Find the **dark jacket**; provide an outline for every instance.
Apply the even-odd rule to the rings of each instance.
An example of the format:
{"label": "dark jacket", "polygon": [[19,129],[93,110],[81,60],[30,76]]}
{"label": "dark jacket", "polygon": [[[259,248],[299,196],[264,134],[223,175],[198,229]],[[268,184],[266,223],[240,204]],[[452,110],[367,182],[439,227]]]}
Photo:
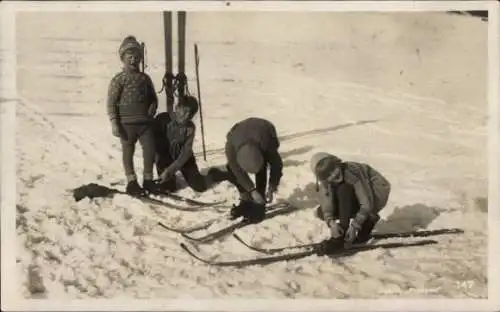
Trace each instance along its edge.
{"label": "dark jacket", "polygon": [[117,120],[123,123],[137,123],[150,121],[153,117],[148,114],[151,105],[155,106],[155,111],[157,106],[157,97],[153,83],[148,75],[141,72],[125,69],[113,77],[109,85],[107,101],[107,111],[110,121]]}
{"label": "dark jacket", "polygon": [[264,119],[258,118],[248,118],[234,125],[227,135],[226,140],[225,152],[227,159],[229,168],[235,176],[239,185],[248,192],[255,188],[254,184],[247,173],[240,167],[236,160],[236,155],[239,148],[249,141],[256,143],[260,148],[263,154],[264,160],[270,166],[269,187],[277,190],[282,176],[283,165],[281,156],[278,151],[280,144],[275,126],[270,122]]}
{"label": "dark jacket", "polygon": [[182,125],[176,122],[174,118],[167,112],[164,112],[157,115],[154,121],[153,128],[155,139],[156,153],[161,155],[167,153],[170,158],[174,161],[171,165],[177,170],[180,170],[183,165],[187,162],[189,158],[193,157],[193,148],[192,150],[195,135],[196,127],[194,123],[190,120],[186,125]]}
{"label": "dark jacket", "polygon": [[[380,173],[368,164],[353,162],[343,162],[344,181],[353,186],[355,193],[360,205],[360,209],[355,218],[357,224],[362,224],[367,218],[375,216],[387,203],[391,189],[389,181]],[[320,183],[319,194],[319,199],[325,221],[328,222],[334,219],[335,209],[334,205],[332,185],[328,184]],[[317,164],[323,159],[329,157],[333,157],[333,155],[326,153],[319,153],[314,155],[311,164],[313,171]]]}

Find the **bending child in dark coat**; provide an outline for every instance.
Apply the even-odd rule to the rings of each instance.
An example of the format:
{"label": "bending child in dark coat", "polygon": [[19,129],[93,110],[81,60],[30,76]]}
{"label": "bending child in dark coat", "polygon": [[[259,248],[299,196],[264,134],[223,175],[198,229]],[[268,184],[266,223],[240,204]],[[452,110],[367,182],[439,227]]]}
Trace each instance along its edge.
{"label": "bending child in dark coat", "polygon": [[126,192],[130,194],[137,195],[143,192],[137,181],[133,160],[136,143],[140,142],[143,152],[144,169],[143,174],[143,189],[150,190],[154,188],[153,177],[154,153],[154,139],[151,124],[157,109],[157,98],[153,83],[147,74],[140,72],[139,67],[142,56],[140,43],[132,36],[128,36],[123,41],[119,49],[119,54],[124,66],[123,70],[113,77],[109,85],[107,103],[107,112],[112,128],[113,135],[121,139],[123,165],[127,181]]}
{"label": "bending child in dark coat", "polygon": [[320,206],[317,212],[318,217],[325,221],[330,229],[332,239],[339,241],[341,240],[348,244],[357,243],[363,243],[369,240],[372,231],[380,218],[378,212],[386,206],[391,189],[391,185],[386,178],[368,164],[353,162],[344,162],[337,157],[327,153],[316,153],[311,160],[311,166],[318,182],[318,191]]}
{"label": "bending child in dark coat", "polygon": [[197,165],[192,149],[196,130],[195,124],[191,121],[199,109],[198,101],[193,96],[184,96],[177,106],[173,116],[166,112],[157,115],[154,123],[154,127],[156,150],[156,166],[160,181],[157,191],[171,192],[176,190],[176,182],[175,175],[177,171],[181,171],[186,182],[195,192],[203,192],[210,188],[215,184],[224,180],[226,176],[220,175],[214,175],[211,167],[205,175],[201,174]]}
{"label": "bending child in dark coat", "polygon": [[[273,201],[273,195],[278,189],[282,175],[283,166],[282,159],[278,151],[280,144],[275,126],[270,122],[264,119],[258,118],[248,118],[234,125],[227,135],[225,150],[227,161],[226,169],[228,174],[228,180],[237,187],[241,197],[241,203],[231,211],[232,218],[236,218],[242,216],[247,220],[251,222],[259,222],[263,220],[265,216],[265,203]],[[255,185],[250,178],[249,173],[255,174]],[[269,181],[267,179],[267,173],[268,167],[270,170]],[[266,193],[268,182],[269,186]]]}

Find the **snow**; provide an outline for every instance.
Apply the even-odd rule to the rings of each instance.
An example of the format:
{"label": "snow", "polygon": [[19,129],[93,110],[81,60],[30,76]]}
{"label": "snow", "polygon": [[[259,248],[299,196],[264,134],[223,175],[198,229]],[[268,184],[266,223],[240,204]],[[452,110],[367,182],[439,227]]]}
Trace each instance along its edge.
{"label": "snow", "polygon": [[[200,167],[222,164],[225,134],[234,123],[251,115],[273,120],[281,137],[285,171],[278,198],[290,201],[301,210],[237,230],[238,235],[257,246],[274,247],[320,241],[329,234],[324,224],[314,217],[314,179],[308,163],[313,153],[324,150],[345,159],[370,163],[390,180],[394,189],[376,231],[402,231],[459,227],[467,231],[462,235],[435,237],[438,245],[390,250],[375,250],[338,260],[313,256],[299,260],[238,269],[210,267],[193,259],[179,247],[182,237],[156,226],[158,220],[174,226],[189,226],[221,215],[218,211],[180,212],[158,207],[154,209],[126,196],[74,202],[70,190],[87,183],[124,186],[119,143],[112,135],[105,113],[105,97],[110,78],[121,68],[116,52],[122,38],[131,33],[147,43],[148,71],[159,91],[164,68],[162,20],[159,13],[19,13],[16,32],[18,102],[16,108],[17,268],[22,297],[58,299],[109,298],[163,299],[258,298],[269,299],[300,298],[335,299],[356,298],[487,298],[487,289],[487,75],[487,23],[476,18],[438,13],[236,13],[192,12],[188,13],[186,69],[192,94],[196,94],[192,45],[195,41],[200,46],[200,75],[208,161],[202,161],[200,131],[195,146]],[[220,259],[245,259],[260,255],[229,238],[199,247],[199,254],[208,258],[218,254]],[[201,195],[184,188],[179,194],[207,201],[219,199],[236,200],[236,190],[225,182]],[[136,149],[136,170],[142,176],[141,148]]]}

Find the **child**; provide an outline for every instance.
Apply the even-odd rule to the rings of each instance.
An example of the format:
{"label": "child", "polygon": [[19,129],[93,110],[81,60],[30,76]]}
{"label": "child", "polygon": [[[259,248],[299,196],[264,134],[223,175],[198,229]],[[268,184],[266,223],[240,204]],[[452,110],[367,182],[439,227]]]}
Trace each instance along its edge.
{"label": "child", "polygon": [[154,140],[151,123],[157,109],[157,98],[153,83],[147,74],[140,72],[139,67],[142,57],[141,46],[134,36],[126,36],[119,48],[119,55],[124,66],[123,70],[112,78],[108,89],[107,112],[111,123],[113,135],[120,138],[122,149],[122,159],[127,181],[126,192],[132,195],[140,195],[143,191],[138,183],[134,167],[133,158],[137,141],[140,142],[143,152],[144,169],[143,174],[143,188],[148,190],[153,188]]}
{"label": "child", "polygon": [[[265,203],[273,201],[273,194],[277,191],[282,175],[283,166],[282,159],[278,151],[280,144],[275,126],[270,122],[264,119],[258,118],[248,118],[234,125],[227,135],[227,139],[225,147],[225,152],[227,160],[227,166],[228,180],[237,187],[241,197],[241,202],[239,206],[234,207],[231,213],[233,219],[242,216],[250,222],[259,222],[263,220],[265,216]],[[257,184],[254,184],[247,173],[252,173],[256,175],[255,179]],[[269,181],[269,187],[266,193],[267,182],[267,172],[268,166],[270,170]]]}
{"label": "child", "polygon": [[[326,222],[331,232],[331,238],[335,240],[343,239],[347,244],[358,243],[363,243],[369,240],[372,231],[380,218],[378,213],[387,203],[391,189],[390,183],[378,172],[369,165],[355,162],[343,161],[336,156],[326,153],[317,153],[312,157],[311,162],[312,169],[317,179],[320,205],[317,211],[318,217]],[[352,223],[348,224],[352,217]]]}
{"label": "child", "polygon": [[215,184],[225,179],[225,176],[221,174],[217,175],[214,168],[210,168],[206,175],[202,175],[199,170],[192,150],[195,133],[195,126],[191,119],[198,113],[199,105],[197,99],[191,96],[183,96],[177,106],[173,116],[166,112],[158,114],[155,119],[154,125],[154,129],[156,149],[156,164],[157,172],[160,177],[158,192],[169,191],[175,191],[176,187],[175,173],[180,170],[186,182],[195,192],[204,192]]}

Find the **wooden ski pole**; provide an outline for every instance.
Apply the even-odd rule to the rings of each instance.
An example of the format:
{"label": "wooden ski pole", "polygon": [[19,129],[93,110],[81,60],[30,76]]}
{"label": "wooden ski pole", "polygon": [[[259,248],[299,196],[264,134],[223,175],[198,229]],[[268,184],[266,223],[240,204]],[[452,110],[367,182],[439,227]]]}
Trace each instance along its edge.
{"label": "wooden ski pole", "polygon": [[146,68],[145,61],[146,63],[145,56],[145,44],[143,41],[141,44],[141,72],[145,73],[145,66]]}
{"label": "wooden ski pole", "polygon": [[206,160],[206,154],[205,141],[204,126],[202,108],[201,93],[200,89],[199,70],[199,58],[198,47],[196,43],[194,44],[195,64],[196,75],[197,89],[199,106],[200,118],[201,131],[202,135],[202,141],[203,155],[205,162]]}

